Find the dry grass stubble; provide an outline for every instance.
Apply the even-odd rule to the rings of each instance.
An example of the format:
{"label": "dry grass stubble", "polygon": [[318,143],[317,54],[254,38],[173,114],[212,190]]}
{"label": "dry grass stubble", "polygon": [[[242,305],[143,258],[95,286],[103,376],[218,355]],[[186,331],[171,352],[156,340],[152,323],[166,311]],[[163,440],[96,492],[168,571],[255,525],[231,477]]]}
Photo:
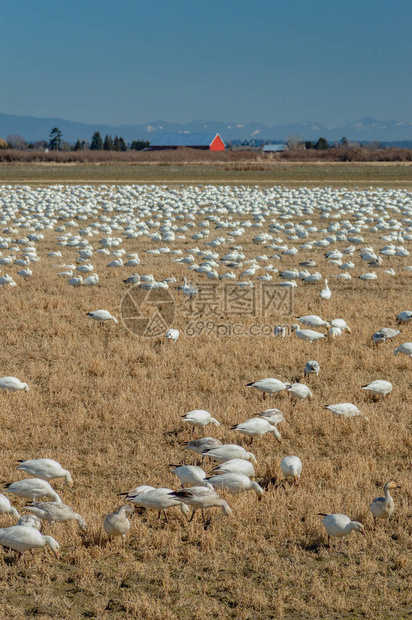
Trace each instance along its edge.
{"label": "dry grass stubble", "polygon": [[[83,515],[90,527],[83,535],[74,524],[57,524],[48,529],[61,545],[61,561],[40,550],[23,562],[15,562],[12,552],[1,552],[0,586],[3,618],[144,618],[157,619],[194,618],[406,618],[412,611],[410,581],[412,573],[410,508],[411,474],[407,467],[411,448],[409,395],[411,390],[410,361],[404,355],[395,359],[391,342],[375,349],[369,336],[380,327],[394,325],[394,315],[410,306],[410,275],[380,276],[377,282],[363,283],[355,278],[348,284],[331,282],[333,297],[327,302],[318,299],[319,285],[297,288],[294,315],[316,313],[325,318],[345,317],[353,332],[333,342],[311,344],[292,338],[254,337],[225,338],[181,336],[178,342],[133,337],[122,325],[99,325],[85,317],[88,311],[104,308],[116,314],[126,286],[121,282],[133,269],[106,269],[107,257],[93,256],[93,263],[102,280],[99,287],[74,289],[54,275],[53,262],[71,262],[75,252],[63,248],[63,259],[48,259],[45,252],[55,248],[53,232],[38,247],[42,261],[33,267],[33,277],[13,289],[2,289],[0,344],[2,352],[0,375],[15,375],[31,385],[30,393],[0,394],[2,439],[1,480],[7,483],[25,477],[14,469],[18,458],[54,457],[73,473],[73,489],[56,484],[63,500]],[[181,446],[193,433],[180,422],[180,415],[194,408],[205,408],[223,423],[220,428],[208,427],[204,434],[246,446],[247,440],[229,428],[272,405],[283,410],[287,422],[281,425],[282,444],[267,436],[253,443],[258,462],[258,479],[267,490],[260,503],[253,493],[226,497],[234,512],[230,519],[216,509],[206,530],[198,517],[188,525],[178,510],[169,512],[170,525],[158,527],[154,512],[134,516],[127,544],[106,543],[102,525],[104,515],[121,505],[120,493],[142,483],[178,488],[177,479],[170,471],[169,463],[195,463],[195,457]],[[304,363],[311,358],[320,362],[321,375],[310,382],[315,399],[294,406],[282,395],[263,403],[260,395],[244,384],[269,376],[289,380],[303,374]],[[351,534],[341,553],[325,551],[325,534],[318,512],[343,512],[367,525],[367,537]],[[404,487],[395,494],[396,511],[385,532],[381,525],[374,534],[368,506],[388,479],[395,479]],[[138,272],[181,277],[187,272],[168,258],[146,255],[147,240],[124,241],[126,250],[138,250],[143,262]],[[297,453],[304,463],[301,485],[297,488],[284,483],[279,464],[282,456]],[[384,402],[372,402],[359,387],[379,377],[392,381],[395,390]],[[353,401],[370,419],[335,420],[324,404]],[[259,253],[248,231],[241,243],[248,258]],[[325,276],[332,272],[319,249],[312,253]],[[406,325],[397,343],[412,340],[412,327]],[[174,326],[184,331],[186,322],[179,309]],[[296,265],[296,258],[283,257],[282,268]],[[10,517],[1,515],[0,526],[12,525]],[[20,511],[25,502],[16,498],[15,504]],[[396,259],[396,264],[407,264],[407,259]]]}

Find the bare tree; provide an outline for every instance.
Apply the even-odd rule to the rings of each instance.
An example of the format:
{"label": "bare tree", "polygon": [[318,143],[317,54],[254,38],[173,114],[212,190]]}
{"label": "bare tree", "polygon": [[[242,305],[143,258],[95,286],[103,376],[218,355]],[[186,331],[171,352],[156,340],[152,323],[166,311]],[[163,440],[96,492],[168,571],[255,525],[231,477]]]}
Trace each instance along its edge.
{"label": "bare tree", "polygon": [[15,134],[11,134],[7,136],[7,141],[10,148],[15,149],[23,149],[26,147],[26,143],[23,137],[19,135]]}

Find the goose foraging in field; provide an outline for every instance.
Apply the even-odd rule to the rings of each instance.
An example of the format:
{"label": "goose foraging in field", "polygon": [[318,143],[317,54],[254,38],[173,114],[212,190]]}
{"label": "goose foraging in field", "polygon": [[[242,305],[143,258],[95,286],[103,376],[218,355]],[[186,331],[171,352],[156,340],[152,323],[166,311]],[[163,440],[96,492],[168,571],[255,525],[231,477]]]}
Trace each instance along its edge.
{"label": "goose foraging in field", "polygon": [[302,463],[299,457],[295,456],[287,456],[282,459],[280,464],[281,470],[286,479],[289,478],[293,478],[295,484],[298,485],[299,483],[302,470]]}
{"label": "goose foraging in field", "polygon": [[94,311],[88,313],[87,315],[90,319],[91,318],[100,322],[113,321],[116,325],[118,324],[118,320],[110,314],[111,313],[106,310],[102,309]]}
{"label": "goose foraging in field", "polygon": [[269,409],[257,414],[255,414],[255,417],[259,417],[267,421],[272,425],[275,426],[280,423],[284,421],[284,416],[282,412],[280,410],[276,409]]}
{"label": "goose foraging in field", "polygon": [[129,505],[122,505],[116,512],[107,514],[102,525],[109,538],[113,538],[120,535],[124,541],[130,529],[130,522],[128,517],[132,515],[134,511],[133,507]]}
{"label": "goose foraging in field", "polygon": [[304,384],[300,383],[293,383],[287,390],[291,397],[291,398],[295,400],[295,404],[298,400],[302,401],[308,397],[310,401],[313,397],[313,395],[309,387]]}
{"label": "goose foraging in field", "polygon": [[366,385],[362,386],[362,389],[367,391],[374,396],[385,396],[391,392],[393,388],[392,384],[388,381],[380,380],[376,380]]}
{"label": "goose foraging in field", "polygon": [[72,487],[73,481],[70,472],[62,468],[62,467],[57,461],[50,459],[33,459],[29,460],[20,460],[17,469],[23,471],[36,478],[48,481],[58,478],[64,478],[67,485]]}
{"label": "goose foraging in field", "polygon": [[175,342],[178,340],[179,336],[179,330],[170,328],[172,329],[167,330],[165,338],[170,339],[174,342]]}
{"label": "goose foraging in field", "polygon": [[287,389],[290,385],[290,383],[284,382],[274,378],[267,378],[259,381],[250,383],[245,386],[247,387],[251,387],[263,393],[263,399],[265,399],[267,394],[271,395]]}
{"label": "goose foraging in field", "polygon": [[192,451],[198,454],[202,454],[206,450],[215,448],[219,447],[223,445],[221,441],[215,438],[211,437],[206,437],[195,440],[189,441],[184,444],[184,448]]}
{"label": "goose foraging in field", "polygon": [[373,334],[372,339],[375,343],[376,344],[378,344],[382,342],[385,342],[394,338],[400,334],[401,332],[400,330],[389,328],[383,328]]}
{"label": "goose foraging in field", "polygon": [[204,513],[204,508],[215,507],[221,507],[226,516],[230,516],[232,512],[227,502],[218,495],[215,491],[205,487],[193,487],[184,489],[170,493],[171,498],[174,498],[179,501],[184,502],[185,505],[193,508],[193,512],[190,519],[192,521],[196,510],[200,508],[201,509],[203,521],[205,520]]}
{"label": "goose foraging in field", "polygon": [[351,533],[352,530],[362,533],[364,536],[366,533],[363,524],[352,520],[344,514],[332,514],[318,513],[319,516],[323,516],[322,522],[328,534],[328,541],[327,545],[330,550],[331,548],[330,541],[331,537],[336,537],[340,539],[339,551],[341,549],[343,538]]}
{"label": "goose foraging in field", "polygon": [[395,357],[398,353],[400,353],[404,354],[410,357],[412,357],[412,342],[407,342],[394,349],[394,353]]}
{"label": "goose foraging in field", "polygon": [[344,319],[336,318],[338,319],[333,319],[331,322],[331,326],[334,327],[340,328],[342,332],[345,331],[349,331],[347,332],[351,333],[351,329],[350,328]]}
{"label": "goose foraging in field", "polygon": [[385,519],[385,527],[387,521],[394,512],[394,502],[389,490],[400,488],[402,487],[395,482],[391,481],[384,484],[384,497],[375,497],[370,506],[371,511],[374,519],[374,529],[376,529],[376,525],[377,519]]}
{"label": "goose foraging in field", "polygon": [[297,337],[300,339],[311,342],[313,342],[326,338],[325,334],[320,333],[313,330],[301,330],[297,324],[293,324],[291,327],[291,332],[295,331]]}
{"label": "goose foraging in field", "polygon": [[306,316],[298,317],[296,320],[305,325],[309,327],[317,327],[324,326],[328,328],[330,327],[330,326],[329,322],[324,320],[320,317],[316,315],[304,315]]}
{"label": "goose foraging in field", "polygon": [[307,362],[304,369],[304,376],[309,378],[311,374],[316,374],[314,375],[318,376],[320,371],[320,366],[318,362],[313,360]]}
{"label": "goose foraging in field", "polygon": [[223,490],[225,489],[234,494],[246,491],[253,490],[256,492],[259,500],[261,500],[263,495],[263,490],[257,482],[251,480],[246,474],[231,472],[217,475],[208,478],[208,480],[213,486]]}
{"label": "goose foraging in field", "polygon": [[22,515],[18,520],[16,524],[17,526],[21,526],[32,527],[36,529],[40,532],[41,532],[42,526],[41,521],[34,515]]}
{"label": "goose foraging in field", "polygon": [[22,526],[16,526],[0,529],[0,544],[6,547],[16,551],[22,554],[26,551],[47,546],[53,551],[57,558],[59,557],[58,553],[59,545],[57,541],[50,536],[44,536],[36,529],[32,527]]}
{"label": "goose foraging in field", "polygon": [[268,433],[272,433],[280,442],[281,436],[277,428],[268,421],[261,418],[257,418],[255,417],[232,427],[231,426],[231,430],[235,430],[241,432],[241,433],[250,437],[250,445],[252,445],[254,437],[256,436],[261,438],[264,434]]}
{"label": "goose foraging in field", "polygon": [[220,426],[220,423],[216,419],[212,417],[210,413],[204,410],[194,410],[187,413],[182,416],[182,421],[190,424],[193,426],[197,426],[204,427],[209,424],[212,424],[216,426]]}
{"label": "goose foraging in field", "polygon": [[28,391],[30,389],[27,383],[23,383],[19,379],[10,376],[0,377],[0,390],[4,390],[12,392],[21,390]]}
{"label": "goose foraging in field", "polygon": [[255,477],[255,471],[254,467],[252,463],[243,459],[232,459],[223,463],[222,463],[213,469],[212,471],[218,474],[223,473],[240,473],[245,475],[251,478]]}
{"label": "goose foraging in field", "polygon": [[221,446],[213,449],[208,449],[202,452],[202,456],[207,456],[216,461],[220,463],[224,463],[226,461],[239,458],[244,459],[253,463],[257,465],[257,461],[253,453],[248,452],[242,447],[235,444],[225,444]]}
{"label": "goose foraging in field", "polygon": [[359,410],[354,404],[348,403],[340,403],[338,404],[328,405],[324,407],[331,411],[332,411],[333,415],[337,417],[341,416],[346,418],[350,417],[363,416],[365,420],[369,419],[361,412]]}
{"label": "goose foraging in field", "polygon": [[410,322],[412,318],[412,311],[402,311],[396,316],[396,320],[399,325],[402,324]]}
{"label": "goose foraging in field", "polygon": [[21,497],[29,499],[32,501],[36,501],[36,499],[43,497],[51,497],[53,501],[61,503],[61,499],[48,482],[39,478],[31,478],[18,481],[11,484],[7,484],[5,493],[12,493]]}
{"label": "goose foraging in field", "polygon": [[0,514],[9,514],[16,518],[20,518],[20,515],[16,509],[12,506],[8,498],[0,493]]}
{"label": "goose foraging in field", "polygon": [[212,487],[206,480],[206,473],[201,467],[189,465],[185,465],[181,466],[172,466],[176,468],[172,472],[180,479],[181,485],[188,484],[192,486],[204,486],[212,489]]}
{"label": "goose foraging in field", "polygon": [[52,524],[56,522],[66,522],[74,520],[78,523],[79,527],[82,531],[86,531],[87,525],[85,521],[81,515],[75,512],[67,505],[61,502],[34,502],[26,505],[26,508],[32,513],[42,520]]}
{"label": "goose foraging in field", "polygon": [[166,510],[175,506],[179,506],[183,514],[187,516],[189,511],[186,505],[172,496],[173,490],[168,488],[156,488],[132,497],[130,497],[130,493],[126,498],[127,500],[136,505],[148,509],[153,509],[158,511],[158,521],[160,522],[161,513],[163,512],[164,518],[167,523],[168,519]]}

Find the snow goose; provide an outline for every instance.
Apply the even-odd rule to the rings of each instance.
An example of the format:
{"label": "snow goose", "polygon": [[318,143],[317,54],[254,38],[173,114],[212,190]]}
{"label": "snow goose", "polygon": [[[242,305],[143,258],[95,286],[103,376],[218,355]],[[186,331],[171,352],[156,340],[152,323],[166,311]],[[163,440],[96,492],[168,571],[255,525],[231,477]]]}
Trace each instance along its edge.
{"label": "snow goose", "polygon": [[404,354],[410,357],[412,357],[412,342],[407,342],[394,349],[394,353],[395,357],[398,353],[400,353]]}
{"label": "snow goose", "polygon": [[316,374],[314,375],[318,376],[320,371],[320,366],[318,362],[313,360],[307,362],[304,369],[304,376],[310,378],[308,377],[312,374]]}
{"label": "snow goose", "polygon": [[62,468],[62,467],[57,461],[50,459],[33,459],[29,460],[20,460],[17,469],[24,471],[30,475],[47,481],[58,478],[64,478],[67,485],[72,487],[73,481],[70,472]]}
{"label": "snow goose", "polygon": [[340,328],[342,331],[342,332],[346,330],[347,331],[350,333],[351,333],[351,329],[350,328],[344,319],[336,318],[338,319],[333,319],[331,322],[331,326],[334,327]]}
{"label": "snow goose", "polygon": [[99,282],[99,277],[97,273],[93,273],[93,274],[87,277],[83,282],[83,286],[96,286]]}
{"label": "snow goose", "polygon": [[293,478],[295,484],[297,485],[299,484],[302,468],[302,463],[299,457],[295,456],[287,456],[282,459],[280,464],[281,470],[286,479],[289,478]]}
{"label": "snow goose", "polygon": [[343,416],[344,418],[359,416],[363,416],[367,420],[366,416],[361,412],[359,410],[354,404],[348,403],[340,403],[338,404],[328,405],[324,407],[332,412],[335,417]]}
{"label": "snow goose", "polygon": [[102,525],[109,538],[121,536],[124,541],[126,536],[130,529],[130,522],[128,517],[132,515],[134,511],[133,507],[129,505],[122,505],[116,512],[107,514]]}
{"label": "snow goose", "polygon": [[328,281],[329,280],[325,279],[325,286],[322,290],[319,295],[322,299],[330,299],[332,294],[330,289],[328,285]]}
{"label": "snow goose", "polygon": [[253,453],[248,452],[243,448],[235,444],[225,444],[219,447],[211,449],[207,449],[202,452],[202,456],[207,456],[216,461],[220,463],[237,458],[246,459],[244,460],[250,461],[255,464],[257,463],[256,459]]}
{"label": "snow goose", "polygon": [[20,515],[17,510],[13,507],[12,507],[10,502],[8,498],[0,493],[0,514],[10,514],[14,517],[18,518],[21,516]]}
{"label": "snow goose", "polygon": [[22,515],[18,520],[16,524],[17,526],[21,526],[32,527],[36,529],[37,529],[40,533],[42,528],[41,521],[34,515]]}
{"label": "snow goose", "polygon": [[77,287],[81,286],[83,283],[83,277],[81,276],[75,276],[77,277],[73,277],[68,280],[68,284],[72,286]]}
{"label": "snow goose", "polygon": [[128,495],[125,499],[138,506],[148,509],[154,509],[158,511],[158,521],[160,521],[161,513],[163,512],[165,521],[168,521],[166,510],[175,506],[179,506],[183,514],[188,515],[189,511],[186,505],[172,496],[174,490],[167,488],[157,488],[138,494],[132,498]]}
{"label": "snow goose", "polygon": [[88,317],[98,321],[100,322],[104,322],[112,320],[115,324],[118,324],[118,320],[110,314],[111,313],[106,310],[102,309],[94,311],[87,313]]}
{"label": "snow goose", "polygon": [[285,338],[286,336],[286,328],[283,326],[276,326],[274,330],[274,336],[277,337]]}
{"label": "snow goose", "polygon": [[208,478],[208,480],[213,486],[223,490],[226,489],[231,493],[235,494],[246,491],[254,490],[256,493],[260,501],[263,495],[263,490],[257,482],[251,481],[249,477],[242,473],[237,473],[232,472],[216,475]]}
{"label": "snow goose", "polygon": [[325,338],[324,334],[317,332],[313,330],[301,330],[297,324],[293,324],[291,328],[291,332],[295,331],[298,338],[306,341],[313,342]]}
{"label": "snow goose", "polygon": [[122,281],[127,284],[139,284],[140,282],[140,275],[138,274],[133,274],[126,279]]}
{"label": "snow goose", "polygon": [[300,383],[294,383],[286,390],[295,401],[299,400],[303,400],[307,398],[310,400],[314,397],[309,387],[304,384]]}
{"label": "snow goose", "polygon": [[410,322],[412,318],[412,311],[402,311],[396,316],[396,320],[398,324],[401,324]]}
{"label": "snow goose", "polygon": [[259,417],[255,417],[246,421],[237,425],[233,426],[230,430],[234,430],[238,431],[247,436],[250,437],[250,446],[253,442],[253,439],[255,436],[260,437],[267,433],[272,433],[280,442],[281,436],[277,428],[268,421]]}
{"label": "snow goose", "polygon": [[205,437],[195,440],[189,441],[184,444],[184,448],[192,451],[198,454],[202,454],[206,450],[216,448],[222,446],[222,442],[216,438],[210,437]]}
{"label": "snow goose", "polygon": [[176,468],[172,472],[180,479],[181,485],[188,484],[192,486],[204,486],[208,488],[213,488],[206,480],[206,473],[201,467],[189,465],[184,465],[182,466],[172,466]]}
{"label": "snow goose", "polygon": [[217,474],[224,473],[240,473],[245,475],[251,478],[255,477],[255,471],[254,467],[252,463],[243,459],[232,459],[223,463],[222,463],[213,469],[213,472],[216,472]]}
{"label": "snow goose", "polygon": [[323,516],[322,522],[328,534],[328,541],[327,545],[329,549],[331,548],[330,541],[330,537],[336,537],[340,539],[339,549],[341,549],[343,538],[351,533],[352,530],[365,534],[364,526],[360,523],[352,520],[344,514],[332,514],[318,513],[320,517]]}
{"label": "snow goose", "polygon": [[280,423],[284,421],[284,416],[282,412],[280,410],[276,409],[269,409],[257,414],[254,415],[261,418],[267,421],[272,425],[275,426]]}
{"label": "snow goose", "polygon": [[284,382],[274,378],[267,378],[259,381],[250,383],[245,386],[247,387],[251,387],[263,393],[263,399],[267,398],[266,397],[266,392],[270,395],[275,394],[279,392],[287,389],[290,385],[290,383]]}
{"label": "snow goose", "polygon": [[18,275],[24,278],[26,278],[30,277],[33,273],[28,267],[27,269],[23,269],[18,272]]}
{"label": "snow goose", "polygon": [[6,547],[16,551],[22,554],[26,551],[47,546],[48,545],[58,559],[59,543],[52,537],[43,535],[36,529],[32,527],[22,526],[11,526],[11,527],[0,529],[0,544]]}
{"label": "snow goose", "polygon": [[186,278],[184,278],[184,283],[182,286],[178,287],[177,286],[177,290],[181,290],[185,295],[190,297],[190,298],[199,292],[195,287],[189,284],[188,283]]}
{"label": "snow goose", "polygon": [[230,516],[232,512],[227,502],[218,495],[215,491],[205,487],[193,487],[184,489],[170,493],[171,498],[185,503],[185,505],[193,508],[193,512],[190,521],[192,521],[196,510],[200,508],[202,513],[203,520],[205,520],[204,513],[204,508],[215,507],[221,507],[226,516]]}
{"label": "snow goose", "polygon": [[155,490],[155,487],[148,485],[141,485],[128,492],[118,494],[121,496],[124,496],[126,501],[132,501],[140,495],[149,491],[154,490]]}
{"label": "snow goose", "polygon": [[394,502],[389,490],[400,488],[402,487],[395,482],[391,481],[384,484],[384,497],[375,497],[370,506],[371,511],[374,519],[374,529],[376,529],[376,525],[377,519],[384,519],[386,522],[394,512]]}
{"label": "snow goose", "polygon": [[303,324],[308,326],[311,327],[319,327],[324,325],[325,326],[329,328],[330,326],[329,322],[328,322],[324,320],[320,317],[316,315],[304,315],[306,316],[298,317],[296,320]]}
{"label": "snow goose", "polygon": [[376,280],[377,278],[377,276],[375,272],[367,272],[369,273],[361,274],[358,278],[364,281]]}
{"label": "snow goose", "polygon": [[212,424],[216,426],[220,426],[220,423],[216,419],[212,417],[210,413],[204,410],[194,410],[187,413],[182,416],[182,421],[190,424],[193,426],[197,426],[204,427],[209,424]]}
{"label": "snow goose", "polygon": [[342,336],[343,332],[342,332],[341,328],[334,326],[330,328],[329,333],[329,337],[332,339],[334,339],[340,336]]}
{"label": "snow goose", "polygon": [[172,329],[167,330],[165,338],[170,339],[174,342],[175,342],[178,340],[179,336],[179,330],[170,328]]}
{"label": "snow goose", "polygon": [[375,343],[376,344],[378,344],[382,342],[393,339],[401,333],[401,331],[396,329],[390,328],[381,328],[381,329],[373,334],[372,339]]}
{"label": "snow goose", "polygon": [[29,391],[29,387],[27,383],[24,383],[14,377],[6,376],[0,378],[0,389],[12,392],[22,390]]}
{"label": "snow goose", "polygon": [[42,520],[52,524],[56,522],[66,522],[74,520],[78,523],[80,529],[84,532],[87,528],[87,524],[81,515],[75,512],[67,505],[61,502],[40,502],[38,503],[34,502],[27,505],[25,508]]}
{"label": "snow goose", "polygon": [[60,496],[56,493],[48,482],[39,478],[31,478],[22,480],[6,485],[7,493],[12,493],[18,496],[34,501],[39,498],[47,496],[52,498],[53,501],[57,502],[61,502]]}
{"label": "snow goose", "polygon": [[385,396],[391,392],[393,388],[392,384],[388,381],[382,380],[376,380],[366,385],[362,386],[362,389],[366,390],[374,396]]}

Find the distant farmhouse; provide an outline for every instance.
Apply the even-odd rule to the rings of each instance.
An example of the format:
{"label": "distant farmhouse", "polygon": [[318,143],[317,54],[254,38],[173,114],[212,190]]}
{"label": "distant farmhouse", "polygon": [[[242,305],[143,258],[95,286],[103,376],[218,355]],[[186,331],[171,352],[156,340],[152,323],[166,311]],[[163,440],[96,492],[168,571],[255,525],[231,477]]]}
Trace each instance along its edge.
{"label": "distant farmhouse", "polygon": [[175,149],[184,147],[214,151],[225,151],[225,145],[219,134],[201,133],[165,133],[163,134],[157,134],[150,140],[150,150],[156,150]]}
{"label": "distant farmhouse", "polygon": [[270,153],[283,152],[288,149],[287,148],[287,144],[266,144],[262,149],[264,153]]}

